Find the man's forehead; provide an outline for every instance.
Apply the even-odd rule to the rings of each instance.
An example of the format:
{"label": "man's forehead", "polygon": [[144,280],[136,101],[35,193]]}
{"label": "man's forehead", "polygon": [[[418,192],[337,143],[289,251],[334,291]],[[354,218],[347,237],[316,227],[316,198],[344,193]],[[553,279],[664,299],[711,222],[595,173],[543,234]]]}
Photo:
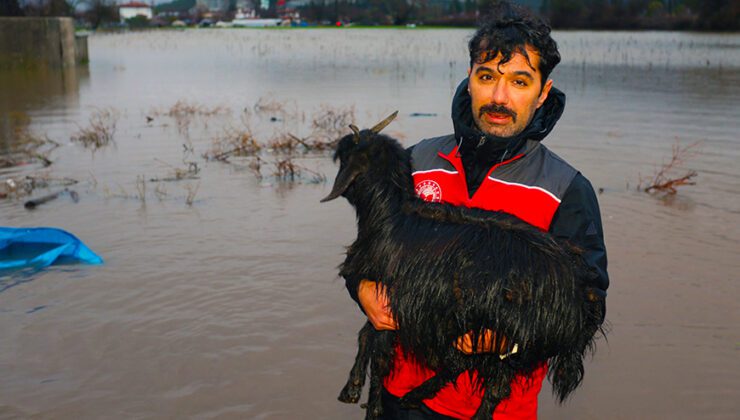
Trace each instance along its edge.
{"label": "man's forehead", "polygon": [[491,52],[484,51],[479,55],[478,59],[474,60],[471,70],[475,71],[479,67],[484,67],[494,69],[499,69],[499,71],[503,71],[505,66],[523,64],[535,73],[539,73],[539,62],[540,56],[538,51],[529,45],[525,45],[524,47],[527,54],[526,56],[519,51],[519,47],[513,50],[508,61],[500,65],[499,62],[502,58],[502,54],[499,52],[492,58],[486,61],[481,61],[486,59]]}

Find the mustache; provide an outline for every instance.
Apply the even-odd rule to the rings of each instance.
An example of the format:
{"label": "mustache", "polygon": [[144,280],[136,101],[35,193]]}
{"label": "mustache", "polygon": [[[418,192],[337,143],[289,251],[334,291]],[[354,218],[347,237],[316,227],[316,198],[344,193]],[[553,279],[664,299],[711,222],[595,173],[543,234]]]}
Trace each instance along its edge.
{"label": "mustache", "polygon": [[479,117],[482,117],[484,113],[488,113],[508,115],[511,117],[513,122],[516,122],[517,116],[516,112],[505,107],[506,106],[493,104],[483,105],[479,110]]}

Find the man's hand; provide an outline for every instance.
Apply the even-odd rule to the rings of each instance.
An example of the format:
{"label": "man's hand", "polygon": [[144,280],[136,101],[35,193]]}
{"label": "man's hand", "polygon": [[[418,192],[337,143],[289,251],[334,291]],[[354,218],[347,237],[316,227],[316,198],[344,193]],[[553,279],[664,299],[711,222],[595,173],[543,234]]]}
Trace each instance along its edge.
{"label": "man's hand", "polygon": [[473,333],[470,332],[460,337],[455,341],[454,345],[456,349],[468,355],[475,353],[496,353],[503,355],[509,352],[508,345],[508,340],[504,336],[497,337],[496,333],[491,330],[486,329],[483,334],[478,337],[478,342],[474,349],[473,344]]}
{"label": "man's hand", "polygon": [[388,296],[384,286],[376,282],[365,279],[360,281],[358,289],[358,297],[361,305],[370,322],[376,330],[394,330],[398,329],[397,325],[390,310]]}

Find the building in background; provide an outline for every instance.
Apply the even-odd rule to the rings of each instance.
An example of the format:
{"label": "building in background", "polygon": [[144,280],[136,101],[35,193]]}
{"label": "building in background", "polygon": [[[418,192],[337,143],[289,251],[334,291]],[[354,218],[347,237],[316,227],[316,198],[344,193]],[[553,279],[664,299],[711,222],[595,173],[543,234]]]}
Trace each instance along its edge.
{"label": "building in background", "polygon": [[226,12],[229,8],[232,2],[231,0],[197,0],[196,5],[198,9],[206,10],[210,12]]}
{"label": "building in background", "polygon": [[129,19],[134,18],[138,16],[144,16],[147,20],[151,20],[153,16],[153,13],[151,5],[141,2],[132,1],[125,3],[119,5],[119,10],[120,20],[122,23]]}

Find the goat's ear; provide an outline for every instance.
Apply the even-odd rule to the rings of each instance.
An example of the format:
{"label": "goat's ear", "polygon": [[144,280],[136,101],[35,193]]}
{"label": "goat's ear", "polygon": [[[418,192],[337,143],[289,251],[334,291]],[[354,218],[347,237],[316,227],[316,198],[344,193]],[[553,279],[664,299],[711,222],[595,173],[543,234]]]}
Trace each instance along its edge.
{"label": "goat's ear", "polygon": [[324,198],[319,202],[326,202],[335,199],[345,192],[350,185],[361,171],[354,165],[346,165],[345,167],[341,168],[335,179],[335,180],[331,193]]}

